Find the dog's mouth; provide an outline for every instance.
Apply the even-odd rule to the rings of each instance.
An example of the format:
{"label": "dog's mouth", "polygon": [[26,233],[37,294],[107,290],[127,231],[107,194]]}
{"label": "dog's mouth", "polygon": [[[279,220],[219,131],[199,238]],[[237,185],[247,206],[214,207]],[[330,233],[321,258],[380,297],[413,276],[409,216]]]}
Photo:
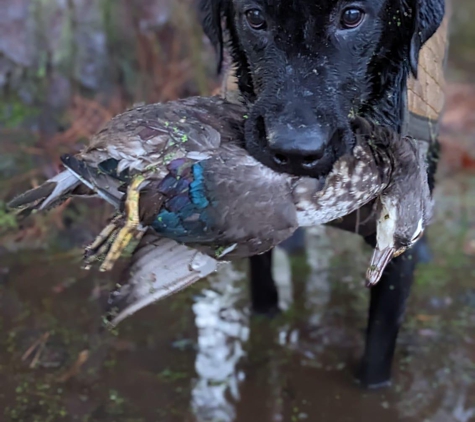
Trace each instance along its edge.
{"label": "dog's mouth", "polygon": [[330,140],[322,155],[307,155],[303,157],[297,153],[295,154],[282,154],[276,153],[269,148],[263,116],[257,116],[255,121],[250,123],[246,122],[245,137],[247,150],[254,158],[273,170],[280,173],[285,173],[297,176],[306,176],[316,178],[320,178],[329,174],[337,160],[344,155],[352,150],[355,143],[355,139],[352,132],[341,129],[335,131]]}
{"label": "dog's mouth", "polygon": [[246,148],[254,158],[273,170],[280,173],[287,173],[296,176],[307,176],[317,178],[325,176],[329,174],[334,164],[344,154],[338,153],[337,149],[329,148],[326,150],[322,158],[307,157],[303,159],[297,155],[286,154],[285,156],[273,153],[267,146],[263,146],[262,140],[247,140],[246,144]]}

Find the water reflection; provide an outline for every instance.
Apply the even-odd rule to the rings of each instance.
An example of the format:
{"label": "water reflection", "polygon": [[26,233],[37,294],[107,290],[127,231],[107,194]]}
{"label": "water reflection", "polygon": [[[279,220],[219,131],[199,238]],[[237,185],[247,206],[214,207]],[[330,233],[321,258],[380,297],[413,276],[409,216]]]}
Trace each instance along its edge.
{"label": "water reflection", "polygon": [[239,303],[246,295],[242,288],[242,281],[245,276],[243,272],[237,270],[231,264],[222,267],[218,273],[210,278],[210,288],[202,291],[200,296],[196,298],[193,307],[198,334],[198,348],[195,363],[195,368],[198,376],[192,392],[192,408],[197,422],[230,422],[235,420],[235,411],[233,402],[239,400],[239,384],[244,378],[244,373],[237,368],[240,359],[245,355],[243,345],[249,338],[249,316],[247,310],[240,307]]}
{"label": "water reflection", "polygon": [[[239,362],[246,354],[245,349],[250,333],[248,309],[243,305],[248,303],[248,295],[243,286],[247,275],[232,265],[225,265],[217,274],[210,278],[210,288],[203,290],[195,300],[193,307],[198,335],[198,348],[195,363],[195,368],[198,375],[192,394],[192,408],[197,421],[202,422],[230,422],[236,420],[235,404],[240,398],[240,384],[245,378],[245,372],[239,368]],[[305,301],[303,305],[308,316],[307,325],[311,327],[320,326],[323,315],[331,296],[328,268],[334,253],[324,227],[315,227],[305,233],[306,261],[310,270],[307,279],[301,285],[304,290]],[[290,258],[284,249],[276,248],[274,258],[273,274],[278,288],[281,309],[288,310],[294,303],[294,294]],[[267,361],[270,390],[269,395],[269,419],[277,422],[284,420],[283,394],[280,380],[283,376],[281,363],[271,355]],[[299,327],[289,322],[283,322],[274,333],[273,343],[289,350],[299,350]],[[274,346],[268,343],[269,348]],[[324,349],[319,346],[320,352]],[[311,358],[315,358],[313,352]]]}
{"label": "water reflection", "polygon": [[331,258],[336,254],[332,247],[331,242],[326,232],[328,228],[321,226],[307,230],[306,245],[307,263],[310,269],[310,273],[305,283],[306,297],[306,308],[310,313],[307,323],[311,326],[316,327],[320,325],[326,305],[330,302],[331,290],[329,280],[329,270]]}
{"label": "water reflection", "polygon": [[[235,403],[240,399],[239,385],[245,378],[245,372],[239,368],[239,362],[245,354],[245,344],[249,338],[250,329],[249,325],[248,292],[243,287],[248,275],[231,264],[222,267],[219,272],[210,278],[210,288],[203,290],[195,300],[193,308],[197,330],[197,338],[198,348],[195,363],[195,367],[198,377],[192,391],[192,408],[197,422],[230,422],[236,419]],[[273,272],[279,291],[280,307],[285,310],[293,303],[292,291],[290,259],[283,249],[277,248],[275,254]],[[280,331],[280,342],[285,342],[288,326],[283,326]],[[277,405],[275,421],[280,420]],[[279,396],[278,392],[273,392],[275,397]],[[282,402],[276,399],[275,403]],[[273,374],[278,378],[278,373]]]}

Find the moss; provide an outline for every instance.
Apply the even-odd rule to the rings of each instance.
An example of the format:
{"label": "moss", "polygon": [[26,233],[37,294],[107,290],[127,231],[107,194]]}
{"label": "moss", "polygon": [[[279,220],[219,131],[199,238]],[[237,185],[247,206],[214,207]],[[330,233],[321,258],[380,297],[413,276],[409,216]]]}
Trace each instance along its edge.
{"label": "moss", "polygon": [[0,202],[0,233],[4,232],[10,229],[17,229],[18,225],[15,216],[7,211],[6,206],[1,200]]}
{"label": "moss", "polygon": [[[50,383],[34,382],[28,374],[24,374],[14,390],[15,394],[15,401],[4,409],[4,414],[10,421],[22,421],[26,420],[46,422],[53,422],[63,420],[68,414],[62,403],[62,398],[63,390],[60,388],[53,388]],[[33,419],[30,416],[35,415]]]}
{"label": "moss", "polygon": [[170,154],[166,154],[163,160],[164,164],[168,165],[174,158],[175,157],[175,153],[168,153]]}
{"label": "moss", "polygon": [[225,249],[225,247],[224,246],[220,246],[216,248],[215,253],[215,257],[218,258],[221,256]]}
{"label": "moss", "polygon": [[29,119],[36,117],[39,113],[38,108],[33,106],[27,105],[23,102],[17,97],[16,96],[5,98],[0,101],[0,126],[8,129],[12,129],[20,127],[24,123]]}
{"label": "moss", "polygon": [[157,377],[163,381],[170,382],[174,382],[179,380],[186,379],[190,377],[190,374],[186,373],[187,372],[174,371],[168,368],[159,373]]}

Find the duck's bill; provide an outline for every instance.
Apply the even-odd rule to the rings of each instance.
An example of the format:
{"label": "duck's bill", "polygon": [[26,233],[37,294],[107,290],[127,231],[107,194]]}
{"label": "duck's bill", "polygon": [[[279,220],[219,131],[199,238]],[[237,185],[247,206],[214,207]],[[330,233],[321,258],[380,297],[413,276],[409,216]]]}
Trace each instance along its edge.
{"label": "duck's bill", "polygon": [[157,301],[174,294],[216,271],[219,262],[205,254],[169,239],[161,238],[152,232],[148,231],[134,252],[130,265],[123,284],[110,294],[107,312],[107,317],[109,328],[115,327],[118,323],[139,310]]}
{"label": "duck's bill", "polygon": [[366,276],[366,287],[372,287],[378,283],[386,267],[391,260],[396,254],[396,249],[391,247],[380,249],[375,249],[372,256],[369,268],[367,269]]}

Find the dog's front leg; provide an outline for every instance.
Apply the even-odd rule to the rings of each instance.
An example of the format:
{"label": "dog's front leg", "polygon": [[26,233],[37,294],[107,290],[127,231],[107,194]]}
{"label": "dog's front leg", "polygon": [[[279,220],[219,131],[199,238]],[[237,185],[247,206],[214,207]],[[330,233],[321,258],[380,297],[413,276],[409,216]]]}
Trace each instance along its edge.
{"label": "dog's front leg", "polygon": [[276,285],[272,275],[272,259],[273,249],[261,255],[257,255],[250,258],[250,288],[252,308],[253,312],[259,314],[263,314],[272,316],[279,312],[278,301],[278,293]]}
{"label": "dog's front leg", "polygon": [[[418,251],[426,239],[421,239],[413,248],[402,255],[392,260],[386,269],[379,283],[371,289],[370,305],[365,348],[358,374],[358,378],[362,385],[369,388],[376,388],[389,384],[391,379],[391,368],[395,350],[397,337],[404,315],[407,300],[409,296],[419,255]],[[375,243],[375,237],[365,239],[373,248]]]}

